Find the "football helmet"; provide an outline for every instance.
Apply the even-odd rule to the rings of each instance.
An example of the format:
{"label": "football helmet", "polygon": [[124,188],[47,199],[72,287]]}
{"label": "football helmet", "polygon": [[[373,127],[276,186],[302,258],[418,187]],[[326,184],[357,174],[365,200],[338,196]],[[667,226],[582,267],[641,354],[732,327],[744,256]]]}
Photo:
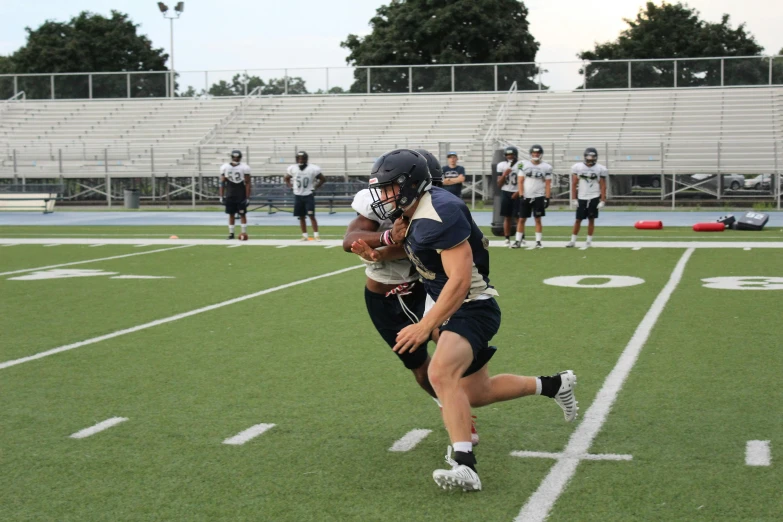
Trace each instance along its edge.
{"label": "football helmet", "polygon": [[441,187],[443,183],[443,177],[441,165],[434,155],[425,149],[414,149],[414,151],[419,153],[425,157],[433,186]]}
{"label": "football helmet", "polygon": [[242,157],[242,153],[240,150],[236,149],[231,151],[231,162],[237,164],[241,162]]}
{"label": "football helmet", "polygon": [[309,157],[307,153],[304,151],[298,151],[296,154],[296,161],[299,166],[300,170],[304,170],[307,166]]}
{"label": "football helmet", "polygon": [[592,166],[597,163],[598,155],[597,149],[593,147],[587,147],[584,152],[584,163],[588,166]]}
{"label": "football helmet", "polygon": [[426,159],[421,153],[407,149],[397,149],[386,153],[376,160],[371,172],[369,182],[369,187],[373,200],[371,207],[374,213],[381,219],[387,219],[394,221],[402,215],[406,208],[414,204],[431,185],[431,178]]}
{"label": "football helmet", "polygon": [[[544,151],[543,147],[537,144],[532,145],[529,150],[530,159],[535,162],[539,162],[543,159]],[[537,152],[538,156],[534,156]]]}
{"label": "football helmet", "polygon": [[513,160],[514,162],[518,161],[518,157],[519,155],[518,150],[515,146],[510,146],[505,148],[504,152],[504,156],[508,162],[508,156],[513,156]]}

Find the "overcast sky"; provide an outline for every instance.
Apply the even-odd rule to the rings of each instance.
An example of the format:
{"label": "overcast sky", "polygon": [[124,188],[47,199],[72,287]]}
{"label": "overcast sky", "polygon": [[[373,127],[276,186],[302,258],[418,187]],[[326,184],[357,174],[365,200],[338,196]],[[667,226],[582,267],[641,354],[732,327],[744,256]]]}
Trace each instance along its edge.
{"label": "overcast sky", "polygon": [[[383,1],[373,0],[275,0],[186,0],[184,15],[174,22],[175,68],[180,71],[263,69],[318,67],[344,67],[347,53],[339,44],[350,33],[363,35],[369,32],[369,20]],[[622,18],[634,18],[644,0],[527,0],[531,32],[541,45],[537,60],[543,62],[574,61],[579,51],[592,48],[595,42],[614,40],[626,26]],[[169,51],[169,22],[163,19],[154,0],[26,0],[0,0],[0,54],[8,54],[25,44],[25,26],[35,28],[48,19],[66,21],[83,10],[109,15],[111,8],[127,13],[156,46]],[[733,26],[743,22],[770,55],[783,48],[783,0],[692,0],[687,4],[698,9],[705,20],[717,22],[723,12],[730,14]],[[556,88],[569,88],[576,78],[577,65],[549,65],[552,76],[548,83]],[[300,71],[288,73],[305,77],[311,90],[327,82],[324,71]],[[329,72],[330,85],[350,83],[351,72],[334,69]],[[203,73],[182,75],[179,84],[203,86],[205,79]],[[283,71],[266,71],[260,76],[281,77]],[[210,75],[209,82],[231,75],[227,73]]]}

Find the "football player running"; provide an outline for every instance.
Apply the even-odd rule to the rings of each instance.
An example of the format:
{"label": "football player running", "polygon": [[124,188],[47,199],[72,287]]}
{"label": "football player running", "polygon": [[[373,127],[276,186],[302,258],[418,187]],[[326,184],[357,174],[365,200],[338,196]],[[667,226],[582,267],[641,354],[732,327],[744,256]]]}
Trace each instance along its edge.
{"label": "football player running", "polygon": [[542,218],[545,214],[545,209],[549,206],[551,190],[552,167],[548,162],[542,162],[544,151],[540,145],[534,145],[529,149],[530,161],[523,161],[521,172],[524,182],[519,184],[519,191],[520,209],[515,241],[511,248],[519,248],[524,244],[526,219],[533,216],[535,220],[535,235],[536,239],[535,248],[542,248]]}
{"label": "football player running", "polygon": [[[573,393],[577,378],[571,370],[547,377],[528,377],[508,374],[489,376],[487,363],[497,349],[488,343],[500,327],[500,310],[495,299],[497,292],[489,283],[489,261],[488,242],[474,221],[465,203],[441,188],[432,188],[425,158],[413,151],[400,148],[385,154],[376,161],[371,174],[369,187],[373,198],[372,209],[380,219],[395,221],[391,240],[403,244],[404,252],[422,277],[426,291],[435,301],[434,307],[419,321],[402,329],[397,336],[393,350],[399,354],[415,351],[439,328],[440,336],[428,369],[429,380],[442,404],[444,422],[451,441],[446,457],[449,468],[433,471],[433,480],[445,489],[456,487],[470,492],[482,489],[470,436],[471,405],[482,406],[529,395],[540,394],[553,398],[562,409],[567,421],[575,420],[578,408]],[[367,247],[361,255],[372,260],[377,251]]]}
{"label": "football player running", "polygon": [[315,241],[320,241],[317,221],[315,217],[315,205],[314,192],[322,186],[326,181],[319,166],[308,164],[309,155],[304,151],[299,151],[296,155],[296,164],[288,167],[284,180],[288,188],[292,188],[294,195],[294,216],[299,218],[302,235],[301,241],[308,241],[306,221],[306,216],[309,216]]}
{"label": "football player running", "polygon": [[225,205],[225,212],[228,216],[229,241],[235,238],[235,214],[240,215],[242,237],[247,240],[247,210],[251,193],[251,171],[249,166],[241,161],[242,153],[238,150],[232,150],[230,162],[222,165],[220,171],[219,197],[220,203]]}
{"label": "football player running", "polygon": [[[392,221],[379,218],[372,209],[373,200],[369,189],[363,189],[356,194],[351,207],[357,212],[357,216],[349,225],[343,240],[343,248],[347,253],[359,248],[359,242],[377,251],[377,259],[372,261],[366,260],[365,304],[370,318],[378,332],[391,348],[396,344],[396,338],[400,330],[419,321],[428,307],[432,306],[416,271],[411,263],[404,256],[401,246],[391,241]],[[430,359],[426,346],[428,339],[421,348],[397,355],[406,368],[411,370],[418,385],[440,404],[427,376]],[[442,181],[441,167],[436,158],[425,149],[416,149],[427,159],[428,169],[435,180]],[[473,421],[470,428],[473,445],[478,444],[479,438]]]}
{"label": "football player running", "polygon": [[576,217],[572,232],[571,240],[565,246],[570,248],[575,246],[582,220],[588,219],[588,229],[585,247],[591,247],[595,226],[595,221],[598,217],[599,210],[605,206],[608,169],[597,162],[598,156],[597,150],[593,147],[587,147],[584,153],[584,159],[583,163],[577,163],[572,166],[572,175],[571,192],[572,208],[576,208]]}
{"label": "football player running", "polygon": [[509,146],[504,151],[505,161],[498,163],[496,169],[501,174],[497,179],[497,184],[501,191],[501,197],[500,214],[504,219],[503,225],[505,240],[505,246],[510,247],[511,219],[519,214],[518,174],[519,176],[518,151],[517,147]]}

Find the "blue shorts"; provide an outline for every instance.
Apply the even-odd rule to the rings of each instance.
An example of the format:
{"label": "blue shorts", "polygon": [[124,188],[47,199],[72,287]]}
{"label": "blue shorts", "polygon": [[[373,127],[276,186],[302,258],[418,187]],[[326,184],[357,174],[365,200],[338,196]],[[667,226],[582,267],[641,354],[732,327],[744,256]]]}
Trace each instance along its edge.
{"label": "blue shorts", "polygon": [[473,301],[465,303],[440,327],[441,332],[446,331],[451,331],[463,337],[470,343],[473,353],[473,361],[463,376],[468,376],[484,367],[495,353],[497,347],[489,346],[489,342],[499,330],[501,319],[501,311],[495,299],[491,298],[483,300]]}

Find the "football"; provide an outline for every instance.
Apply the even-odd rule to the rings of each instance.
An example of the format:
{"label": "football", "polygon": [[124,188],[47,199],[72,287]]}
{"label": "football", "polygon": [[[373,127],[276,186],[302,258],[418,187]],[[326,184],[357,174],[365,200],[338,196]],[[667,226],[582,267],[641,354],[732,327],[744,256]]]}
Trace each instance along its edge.
{"label": "football", "polygon": [[248,236],[247,233],[241,233],[239,236],[239,240],[241,241],[245,241],[248,240]]}

